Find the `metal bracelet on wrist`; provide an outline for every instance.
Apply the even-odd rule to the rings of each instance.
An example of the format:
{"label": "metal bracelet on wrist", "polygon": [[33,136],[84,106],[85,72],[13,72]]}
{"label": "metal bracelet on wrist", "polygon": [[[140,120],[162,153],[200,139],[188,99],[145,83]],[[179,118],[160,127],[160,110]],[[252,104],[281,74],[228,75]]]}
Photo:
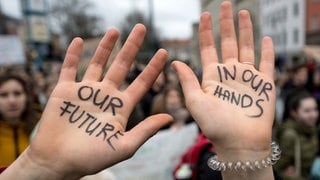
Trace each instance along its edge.
{"label": "metal bracelet on wrist", "polygon": [[235,170],[236,171],[243,170],[245,171],[250,170],[254,171],[258,169],[262,169],[275,164],[280,159],[281,155],[281,151],[279,146],[276,142],[272,142],[271,145],[271,154],[267,157],[261,160],[251,161],[247,161],[243,162],[239,161],[235,162],[222,162],[218,160],[218,156],[216,155],[213,156],[209,158],[207,163],[210,168],[217,171]]}

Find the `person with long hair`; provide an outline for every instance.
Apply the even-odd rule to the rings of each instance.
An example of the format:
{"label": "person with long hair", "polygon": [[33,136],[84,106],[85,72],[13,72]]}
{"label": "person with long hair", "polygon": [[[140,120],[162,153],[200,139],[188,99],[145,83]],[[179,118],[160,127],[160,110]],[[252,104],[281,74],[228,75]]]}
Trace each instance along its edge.
{"label": "person with long hair", "polygon": [[30,92],[26,80],[19,75],[9,71],[9,72],[0,74],[0,157],[1,155],[0,162],[1,165],[10,165],[26,148],[29,145],[30,135],[37,121],[36,114],[33,109],[33,103],[29,93]]}
{"label": "person with long hair", "polygon": [[281,124],[278,129],[276,135],[281,148],[283,150],[282,157],[279,161],[275,166],[276,171],[285,179],[309,179],[310,169],[312,164],[316,156],[318,149],[318,141],[317,128],[316,126],[319,114],[318,109],[317,101],[313,95],[306,91],[294,91],[288,100],[288,108],[289,116],[285,123]]}
{"label": "person with long hair", "polygon": [[162,92],[155,96],[155,97],[152,103],[151,110],[151,115],[162,113],[166,113],[171,115],[174,119],[174,120],[171,124],[167,126],[162,128],[163,129],[171,128],[174,129],[178,129],[182,127],[186,124],[192,122],[193,122],[193,120],[190,114],[186,108],[184,102],[185,102],[182,91],[179,85],[177,84],[166,84],[166,85]]}

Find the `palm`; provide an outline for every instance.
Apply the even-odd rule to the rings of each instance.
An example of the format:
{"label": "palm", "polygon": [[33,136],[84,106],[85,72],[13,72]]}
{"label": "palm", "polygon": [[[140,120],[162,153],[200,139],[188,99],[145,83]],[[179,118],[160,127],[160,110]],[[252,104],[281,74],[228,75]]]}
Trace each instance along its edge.
{"label": "palm", "polygon": [[[270,138],[270,128],[265,131],[256,127],[272,127],[272,122],[267,119],[274,114],[273,108],[264,108],[267,107],[272,107],[275,101],[275,89],[271,79],[256,70],[251,66],[234,63],[223,64],[218,64],[214,65],[216,70],[210,75],[213,78],[203,81],[201,86],[203,91],[201,106],[198,110],[204,112],[198,112],[195,114],[208,113],[208,119],[204,120],[213,122],[208,125],[202,127],[202,131],[207,132],[207,137],[212,137],[211,132],[217,135],[214,141],[218,141],[227,136],[233,135],[235,137],[230,137],[230,141],[232,142],[238,139],[248,140],[250,142],[258,142],[260,137]],[[249,134],[246,132],[252,132],[256,135]],[[221,127],[226,127],[226,129],[221,129]],[[250,138],[257,138],[255,140]]]}
{"label": "palm", "polygon": [[[41,127],[39,130],[37,138],[43,138],[34,142],[41,142],[38,144],[32,144],[35,149],[43,149],[37,146],[45,145],[47,149],[45,153],[54,154],[58,155],[51,158],[58,159],[67,163],[72,162],[80,169],[87,171],[89,167],[96,167],[103,168],[119,161],[116,157],[127,158],[132,149],[122,149],[121,141],[126,138],[125,128],[126,122],[126,118],[130,112],[124,112],[131,108],[126,107],[129,103],[120,92],[104,91],[100,96],[113,94],[122,99],[124,106],[120,108],[127,110],[123,110],[115,108],[115,114],[112,113],[112,109],[107,109],[105,112],[101,109],[93,104],[93,98],[86,101],[81,100],[78,95],[78,92],[81,87],[90,87],[90,85],[85,83],[75,84],[77,83],[64,83],[56,86],[48,103],[47,108],[51,111],[45,111],[42,117],[50,117],[50,120],[43,120]],[[99,85],[95,84],[91,84],[92,87],[99,89]],[[104,108],[113,102],[106,101]],[[77,162],[72,161],[73,158]],[[42,143],[44,142],[51,142],[49,143]],[[104,164],[108,162],[111,164]]]}
{"label": "palm", "polygon": [[[86,174],[91,174],[110,166],[125,159],[130,157],[141,145],[161,127],[173,119],[167,115],[158,115],[148,118],[131,130],[125,133],[128,118],[134,107],[144,94],[150,87],[161,71],[164,65],[167,56],[166,51],[162,50],[158,51],[144,70],[127,89],[120,91],[119,89],[133,61],[134,57],[142,43],[145,32],[145,27],[141,25],[137,25],[133,30],[128,39],[112,64],[105,76],[101,79],[103,70],[109,55],[118,37],[118,32],[114,30],[108,31],[101,41],[95,53],[81,82],[75,82],[76,71],[82,47],[82,41],[76,38],[69,47],[67,53],[65,61],[63,65],[58,83],[51,95],[46,108],[43,114],[38,132],[28,151],[35,161],[42,166],[52,167],[52,170],[64,174],[75,174],[79,177]],[[53,164],[42,164],[43,160],[47,163]]]}

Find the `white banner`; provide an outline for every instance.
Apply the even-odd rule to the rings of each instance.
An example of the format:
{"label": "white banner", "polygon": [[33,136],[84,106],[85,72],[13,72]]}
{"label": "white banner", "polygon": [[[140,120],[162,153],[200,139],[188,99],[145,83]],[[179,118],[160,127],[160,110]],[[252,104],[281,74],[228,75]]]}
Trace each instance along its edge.
{"label": "white banner", "polygon": [[198,133],[198,129],[196,124],[190,124],[180,129],[168,130],[163,130],[159,132],[145,143],[136,153],[133,157],[128,160],[118,164],[113,167],[107,169],[112,172],[116,180],[140,180],[144,179],[161,180],[168,180],[173,179],[172,173],[175,166],[180,160],[182,155],[195,141],[197,137]]}
{"label": "white banner", "polygon": [[21,41],[19,37],[15,35],[0,35],[0,65],[17,64],[21,64],[25,63],[26,58],[25,57],[24,49]]}

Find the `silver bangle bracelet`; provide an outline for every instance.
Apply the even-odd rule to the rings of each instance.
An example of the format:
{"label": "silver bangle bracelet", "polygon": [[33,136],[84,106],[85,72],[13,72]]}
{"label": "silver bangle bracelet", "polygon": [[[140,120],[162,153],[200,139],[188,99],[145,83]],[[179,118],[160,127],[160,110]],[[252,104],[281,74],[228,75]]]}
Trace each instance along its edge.
{"label": "silver bangle bracelet", "polygon": [[245,171],[250,170],[254,171],[258,169],[266,168],[266,167],[274,165],[280,159],[281,155],[281,151],[279,146],[276,142],[272,142],[271,145],[271,154],[267,157],[265,159],[253,161],[247,161],[243,162],[239,161],[235,162],[223,162],[219,161],[217,155],[215,155],[209,158],[207,163],[210,168],[217,171],[235,170],[236,171],[243,170]]}

